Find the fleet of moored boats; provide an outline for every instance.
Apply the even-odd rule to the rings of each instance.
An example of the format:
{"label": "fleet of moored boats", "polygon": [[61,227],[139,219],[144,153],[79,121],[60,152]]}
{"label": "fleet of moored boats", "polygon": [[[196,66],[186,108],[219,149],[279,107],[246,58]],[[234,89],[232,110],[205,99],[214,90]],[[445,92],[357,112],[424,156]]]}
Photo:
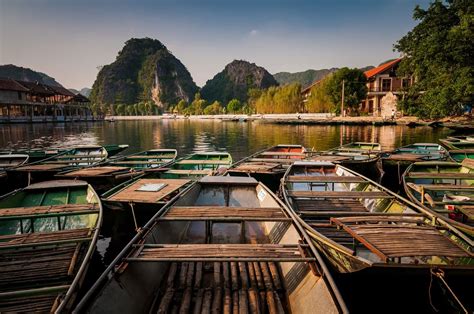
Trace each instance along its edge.
{"label": "fleet of moored boats", "polygon": [[[326,151],[311,151],[300,145],[279,145],[265,149],[234,163],[228,152],[199,152],[179,158],[176,149],[153,149],[132,154],[119,154],[129,145],[85,146],[67,149],[0,151],[0,276],[0,312],[82,312],[227,313],[332,313],[366,310],[372,312],[396,293],[407,302],[416,301],[434,308],[430,286],[418,295],[405,295],[399,290],[408,288],[401,278],[406,275],[414,286],[438,279],[444,293],[436,301],[438,307],[460,312],[472,310],[471,284],[474,277],[474,135],[441,139],[443,146],[433,143],[416,143],[384,153],[378,143],[355,142]],[[91,287],[83,291],[88,267],[97,245],[105,209],[131,212],[136,233]],[[370,304],[356,296],[363,291],[375,297]],[[393,300],[392,309],[404,309],[410,305]],[[409,199],[402,197],[396,188],[399,183]],[[392,190],[380,184],[387,181]],[[364,274],[346,280],[352,274]],[[137,218],[146,214],[145,222]]]}

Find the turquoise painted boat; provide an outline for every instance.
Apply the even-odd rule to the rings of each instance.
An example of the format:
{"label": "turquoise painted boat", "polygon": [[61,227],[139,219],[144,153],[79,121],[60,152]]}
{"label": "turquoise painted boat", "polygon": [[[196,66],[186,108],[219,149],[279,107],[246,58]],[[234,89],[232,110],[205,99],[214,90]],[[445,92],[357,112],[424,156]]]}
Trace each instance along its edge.
{"label": "turquoise painted boat", "polygon": [[110,159],[96,166],[77,169],[63,171],[54,176],[59,179],[78,179],[86,181],[93,186],[95,190],[99,193],[105,192],[113,187],[131,179],[140,176],[144,171],[162,167],[171,162],[176,158],[177,152],[173,149],[155,149],[121,157],[110,160]]}
{"label": "turquoise painted boat", "polygon": [[382,174],[382,167],[380,159],[381,157],[381,146],[379,143],[361,142],[353,142],[325,151],[315,152],[311,152],[307,155],[309,160],[320,161],[325,161],[339,164],[370,178],[376,181],[379,181]]}
{"label": "turquoise painted boat", "polygon": [[69,170],[87,167],[95,165],[105,161],[108,156],[108,154],[104,147],[100,146],[84,146],[72,149],[44,160],[12,168],[6,169],[8,177],[8,188],[10,191],[17,188],[21,188],[30,184],[48,180],[52,180],[57,173]]}
{"label": "turquoise painted boat", "polygon": [[439,144],[433,143],[416,143],[398,148],[390,152],[382,154],[382,166],[384,174],[383,173],[382,183],[386,186],[395,191],[403,190],[402,185],[402,175],[408,166],[415,162],[426,161],[436,161],[434,160],[442,161],[448,159],[449,155],[447,150]]}
{"label": "turquoise painted boat", "polygon": [[162,172],[160,170],[160,177],[163,178],[175,179],[184,178],[192,178],[196,179],[205,176],[220,173],[224,173],[227,168],[232,164],[232,158],[230,154],[226,152],[198,152],[179,159],[167,166],[168,169]]}
{"label": "turquoise painted boat", "polygon": [[449,150],[449,154],[450,158],[457,162],[461,162],[466,158],[474,160],[474,148],[472,149],[463,149]]}
{"label": "turquoise painted boat", "polygon": [[[5,154],[23,154],[29,156],[28,162],[34,162],[50,158],[59,154],[62,154],[68,151],[75,149],[79,149],[84,146],[77,146],[79,147],[61,148],[36,148],[30,149],[8,150],[4,150],[0,151],[0,155]],[[121,152],[130,146],[126,144],[110,144],[103,146],[107,152],[109,158]]]}
{"label": "turquoise painted boat", "polygon": [[446,218],[450,223],[470,236],[474,237],[474,159],[465,159],[462,163],[448,162],[417,162],[408,167],[403,176],[404,187],[407,194],[412,201],[425,208]]}
{"label": "turquoise painted boat", "polygon": [[443,145],[449,149],[453,150],[460,149],[474,149],[474,137],[472,136],[465,136],[461,137],[449,137],[445,139],[441,139],[439,140]]}
{"label": "turquoise painted boat", "polygon": [[15,191],[0,199],[0,312],[35,312],[50,313],[69,312],[84,280],[92,255],[95,250],[102,221],[102,207],[99,197],[90,185],[83,181],[49,181],[30,185],[23,189]]}
{"label": "turquoise painted boat", "polygon": [[159,168],[174,161],[177,156],[177,149],[152,149],[113,159],[106,162],[106,165],[110,165],[131,168],[137,171],[150,169]]}

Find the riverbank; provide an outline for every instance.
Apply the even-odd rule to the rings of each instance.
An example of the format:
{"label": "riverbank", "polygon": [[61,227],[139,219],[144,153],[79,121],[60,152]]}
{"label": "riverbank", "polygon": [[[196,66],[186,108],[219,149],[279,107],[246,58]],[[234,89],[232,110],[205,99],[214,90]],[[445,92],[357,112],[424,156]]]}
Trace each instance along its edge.
{"label": "riverbank", "polygon": [[352,125],[395,125],[418,126],[447,127],[455,129],[470,129],[474,130],[474,122],[472,118],[467,116],[459,117],[450,117],[439,120],[423,120],[416,117],[410,116],[401,117],[393,120],[380,117],[368,116],[354,116],[342,117],[327,113],[320,113],[318,114],[255,114],[251,115],[239,114],[211,115],[190,115],[192,116],[176,115],[148,116],[108,116],[104,119],[108,121],[129,120],[156,120],[171,119],[208,120],[231,121],[241,122],[250,121],[255,121],[261,123],[319,125],[339,125],[343,124]]}

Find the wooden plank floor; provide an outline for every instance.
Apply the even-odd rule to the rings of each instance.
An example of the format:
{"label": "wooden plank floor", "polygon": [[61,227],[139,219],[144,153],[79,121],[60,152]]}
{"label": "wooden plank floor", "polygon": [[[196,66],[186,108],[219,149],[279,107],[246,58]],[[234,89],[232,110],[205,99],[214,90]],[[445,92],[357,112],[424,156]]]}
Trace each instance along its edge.
{"label": "wooden plank floor", "polygon": [[372,198],[376,199],[381,198],[394,198],[387,193],[379,191],[301,191],[289,190],[288,195],[292,197],[315,198],[337,198],[335,199],[342,198]]}
{"label": "wooden plank floor", "polygon": [[[107,200],[111,201],[124,202],[156,203],[162,199],[185,185],[190,182],[190,180],[180,179],[139,179],[134,183],[109,197]],[[151,191],[136,191],[141,187],[146,184],[160,184],[161,182],[167,185],[160,190],[155,192]]]}
{"label": "wooden plank floor", "polygon": [[91,177],[107,175],[111,174],[115,172],[123,171],[128,169],[127,167],[107,166],[103,167],[98,167],[86,168],[73,171],[63,174],[60,176],[69,177]]}
{"label": "wooden plank floor", "polygon": [[[349,234],[386,262],[389,258],[402,257],[431,256],[460,257],[472,257],[471,254],[464,250],[448,238],[442,235],[440,231],[429,225],[424,225],[420,223],[421,217],[407,217],[401,216],[379,217],[355,217],[331,218],[332,222],[341,227]],[[381,222],[390,222],[390,224],[381,224]]]}
{"label": "wooden plank floor", "polygon": [[286,217],[281,208],[265,208],[261,207],[255,208],[233,207],[217,206],[212,207],[208,206],[174,206],[166,213],[165,217],[174,218],[212,218],[231,217],[252,218],[286,218]]}
{"label": "wooden plank floor", "polygon": [[296,202],[299,211],[332,211],[355,212],[366,212],[367,210],[361,202],[357,200],[342,200],[338,199],[320,200],[307,200],[298,199]]}
{"label": "wooden plank floor", "polygon": [[297,182],[308,183],[315,182],[342,183],[362,183],[367,182],[367,181],[360,177],[352,176],[323,176],[325,175],[313,176],[310,175],[306,176],[297,176],[293,175],[287,177],[287,182]]}

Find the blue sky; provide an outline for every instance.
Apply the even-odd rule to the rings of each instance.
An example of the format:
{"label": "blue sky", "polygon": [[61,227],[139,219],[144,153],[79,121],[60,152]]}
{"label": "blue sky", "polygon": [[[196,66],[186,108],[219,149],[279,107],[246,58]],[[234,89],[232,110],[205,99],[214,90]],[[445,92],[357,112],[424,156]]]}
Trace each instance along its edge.
{"label": "blue sky", "polygon": [[149,37],[159,39],[181,60],[191,73],[196,83],[201,86],[234,59],[244,59],[264,67],[272,73],[283,71],[292,72],[341,66],[358,67],[376,64],[399,55],[393,51],[393,44],[416,24],[412,19],[413,8],[418,4],[426,8],[429,2],[425,0],[333,0],[241,0],[195,0],[156,0],[152,1],[92,0],[0,0],[0,64],[12,63],[47,73],[69,88],[91,87],[98,72],[97,67],[113,62],[125,41],[132,37]]}

